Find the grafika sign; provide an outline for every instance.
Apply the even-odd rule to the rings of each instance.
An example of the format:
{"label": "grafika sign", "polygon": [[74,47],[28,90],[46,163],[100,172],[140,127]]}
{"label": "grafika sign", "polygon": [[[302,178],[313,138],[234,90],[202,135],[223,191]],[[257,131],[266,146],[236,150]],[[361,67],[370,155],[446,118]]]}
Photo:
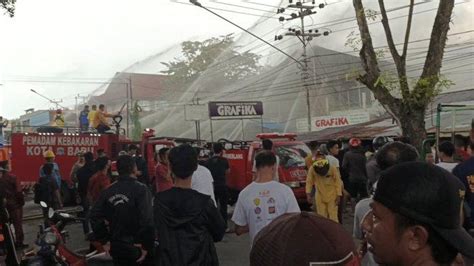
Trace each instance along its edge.
{"label": "grafika sign", "polygon": [[79,152],[95,152],[95,148],[99,146],[99,137],[93,136],[55,136],[33,135],[25,135],[22,139],[22,144],[26,147],[26,156],[41,156],[44,152],[48,150],[52,150],[57,156],[75,156]]}
{"label": "grafika sign", "polygon": [[253,102],[249,102],[209,102],[209,116],[212,118],[249,118],[261,116],[263,115],[263,106],[262,102],[257,101]]}
{"label": "grafika sign", "polygon": [[370,121],[370,117],[368,113],[360,113],[358,114],[354,114],[334,116],[329,116],[317,117],[313,119],[313,130],[318,131],[327,128],[335,127],[339,127],[358,124]]}

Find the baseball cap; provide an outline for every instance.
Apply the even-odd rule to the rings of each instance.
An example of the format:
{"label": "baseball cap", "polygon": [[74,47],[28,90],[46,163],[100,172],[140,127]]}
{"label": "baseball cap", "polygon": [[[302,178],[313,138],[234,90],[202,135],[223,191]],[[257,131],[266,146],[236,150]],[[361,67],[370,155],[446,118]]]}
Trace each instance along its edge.
{"label": "baseball cap", "polygon": [[374,200],[395,212],[421,223],[429,226],[435,231],[450,245],[464,255],[470,257],[474,257],[474,240],[461,226],[461,221],[460,214],[465,188],[458,178],[442,168],[423,162],[407,162],[396,165],[381,173],[374,196]]}
{"label": "baseball cap", "polygon": [[322,265],[342,265],[353,266],[360,265],[359,259],[355,251],[356,249],[351,236],[340,224],[313,213],[303,212],[285,214],[277,218],[259,232],[254,241],[252,249],[250,253],[250,266],[266,266],[291,265],[295,266]]}

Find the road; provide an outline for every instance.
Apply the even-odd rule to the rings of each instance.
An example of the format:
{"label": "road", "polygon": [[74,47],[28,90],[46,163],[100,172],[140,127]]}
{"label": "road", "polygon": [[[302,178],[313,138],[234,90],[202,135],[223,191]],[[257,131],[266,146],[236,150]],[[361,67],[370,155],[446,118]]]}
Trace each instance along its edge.
{"label": "road", "polygon": [[[234,266],[249,265],[250,241],[248,235],[238,236],[234,234],[226,234],[222,242],[216,243],[216,247],[219,259],[221,265],[228,266]],[[66,228],[69,232],[69,239],[67,239],[67,246],[73,250],[78,250],[86,248],[88,244],[85,240],[82,231],[82,224],[73,224]],[[42,221],[41,219],[36,219],[34,220],[29,220],[24,222],[25,239],[25,243],[29,244],[31,248],[35,240],[38,228]],[[41,210],[37,205],[30,201],[25,206],[24,211],[26,216],[40,214]],[[345,223],[344,226],[348,231],[352,231],[352,217],[348,215],[345,219],[349,223]],[[229,208],[229,211],[232,212],[233,208]]]}

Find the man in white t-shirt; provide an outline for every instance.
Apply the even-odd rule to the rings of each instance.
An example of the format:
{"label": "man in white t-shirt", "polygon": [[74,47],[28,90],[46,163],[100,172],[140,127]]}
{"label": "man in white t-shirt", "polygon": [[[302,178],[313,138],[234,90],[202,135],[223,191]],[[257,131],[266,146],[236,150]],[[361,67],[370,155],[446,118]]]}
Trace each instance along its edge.
{"label": "man in white t-shirt", "polygon": [[256,176],[256,180],[241,191],[231,220],[236,224],[235,230],[236,234],[239,235],[249,232],[252,244],[256,234],[273,220],[283,214],[288,213],[296,213],[301,212],[292,190],[287,186],[273,180],[273,173],[275,170],[276,157],[272,151],[263,151],[258,153],[255,159],[257,171]]}
{"label": "man in white t-shirt", "polygon": [[[211,173],[207,168],[203,166],[198,164],[198,166],[197,170],[193,173],[192,177],[192,181],[191,188],[203,194],[208,195],[210,196],[216,206],[217,206],[216,203],[214,193],[213,178]],[[199,157],[200,152],[200,148],[194,148]]]}
{"label": "man in white t-shirt", "polygon": [[[262,147],[263,151],[272,151],[273,149],[273,142],[269,139],[263,139],[262,142]],[[278,155],[275,155],[276,158],[275,169],[273,173],[273,180],[277,182],[279,182],[279,177],[278,170],[280,163],[280,161]],[[252,172],[253,174],[253,180],[257,179],[256,178],[256,174],[257,172],[255,160],[254,160]]]}
{"label": "man in white t-shirt", "polygon": [[439,152],[440,162],[436,165],[452,173],[453,169],[458,165],[458,163],[454,161],[455,146],[451,143],[451,142],[448,141],[441,143],[438,148]]}

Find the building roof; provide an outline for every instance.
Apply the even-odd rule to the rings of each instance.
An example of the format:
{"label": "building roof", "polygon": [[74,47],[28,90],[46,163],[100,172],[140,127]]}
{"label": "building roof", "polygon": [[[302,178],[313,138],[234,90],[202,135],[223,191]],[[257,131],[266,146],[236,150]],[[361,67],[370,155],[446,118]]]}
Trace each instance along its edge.
{"label": "building roof", "polygon": [[163,91],[163,80],[167,77],[163,75],[145,74],[137,73],[117,72],[111,80],[111,82],[103,94],[92,97],[91,101],[97,103],[111,104],[116,103],[121,103],[125,102],[130,91],[129,85],[131,85],[132,96],[133,100],[158,100],[158,99]]}

